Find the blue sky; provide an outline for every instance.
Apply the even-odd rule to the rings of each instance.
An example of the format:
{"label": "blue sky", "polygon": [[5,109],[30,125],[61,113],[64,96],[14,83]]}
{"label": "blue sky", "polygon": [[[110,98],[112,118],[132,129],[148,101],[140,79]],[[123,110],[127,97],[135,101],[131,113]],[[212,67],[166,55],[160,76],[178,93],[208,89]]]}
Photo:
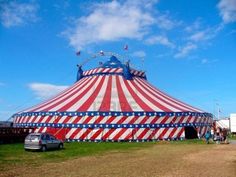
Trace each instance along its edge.
{"label": "blue sky", "polygon": [[[169,0],[139,1],[132,0],[124,1],[84,1],[80,0],[74,1],[51,0],[13,1],[0,0],[0,116],[0,120],[6,120],[14,113],[44,100],[64,89],[75,82],[76,74],[76,64],[81,63],[88,57],[101,50],[114,52],[129,58],[135,67],[146,71],[149,82],[176,98],[207,111],[216,114],[219,106],[221,116],[227,116],[231,113],[236,112],[236,81],[235,77],[236,67],[236,0],[201,0],[195,1],[183,0],[173,1]],[[82,66],[84,70],[97,66],[99,61],[106,61],[105,57],[99,57]],[[129,47],[127,52],[122,49],[126,43]],[[74,52],[81,50],[81,56],[77,57]]]}

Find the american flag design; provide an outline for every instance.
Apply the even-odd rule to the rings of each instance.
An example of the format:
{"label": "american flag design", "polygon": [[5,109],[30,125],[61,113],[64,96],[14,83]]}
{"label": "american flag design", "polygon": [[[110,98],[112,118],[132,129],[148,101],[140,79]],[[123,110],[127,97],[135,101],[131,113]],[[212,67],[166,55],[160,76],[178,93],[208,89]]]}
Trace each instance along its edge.
{"label": "american flag design", "polygon": [[123,75],[123,70],[122,66],[113,68],[111,63],[111,67],[100,67],[83,72],[83,77],[73,85],[56,96],[42,103],[17,113],[13,115],[14,126],[25,127],[34,127],[36,132],[49,132],[61,139],[69,141],[139,141],[162,140],[168,140],[181,139],[185,138],[185,127],[193,127],[203,136],[212,124],[212,115],[197,108],[193,107],[174,98],[153,86],[146,80],[146,76],[144,72],[131,69],[132,79],[128,81]]}

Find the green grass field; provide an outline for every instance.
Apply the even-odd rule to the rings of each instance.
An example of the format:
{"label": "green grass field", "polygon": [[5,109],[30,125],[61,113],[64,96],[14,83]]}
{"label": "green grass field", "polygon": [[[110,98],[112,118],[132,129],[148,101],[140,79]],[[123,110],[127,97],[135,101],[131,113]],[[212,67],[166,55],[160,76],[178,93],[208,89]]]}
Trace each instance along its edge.
{"label": "green grass field", "polygon": [[95,155],[112,151],[113,152],[125,152],[134,149],[138,149],[152,146],[155,144],[177,144],[175,145],[182,144],[204,144],[204,141],[198,140],[186,140],[184,141],[171,141],[149,142],[140,143],[132,142],[124,142],[116,143],[106,142],[96,143],[82,142],[64,143],[64,150],[53,150],[45,152],[29,151],[25,151],[22,144],[12,144],[0,145],[0,169],[10,165],[18,165],[22,164],[38,165],[47,162],[55,162],[64,161],[69,159],[76,158],[83,156],[88,156]]}
{"label": "green grass field", "polygon": [[[220,176],[225,176],[234,177],[235,163],[235,144],[224,145],[212,143],[208,144],[203,140],[186,140],[182,141],[170,141],[148,142],[121,142],[117,143],[106,142],[96,143],[82,142],[66,143],[64,144],[65,148],[62,150],[54,150],[45,152],[29,151],[25,151],[22,144],[14,144],[0,145],[0,177],[19,176],[31,177],[35,174],[40,177],[49,176],[56,176],[60,177],[71,176],[97,176],[101,177],[106,176],[113,176],[117,177],[124,176],[147,176],[185,176],[194,177],[198,174],[206,174],[200,176],[210,176],[213,174],[217,174]],[[206,170],[205,166],[208,166],[208,170]]]}

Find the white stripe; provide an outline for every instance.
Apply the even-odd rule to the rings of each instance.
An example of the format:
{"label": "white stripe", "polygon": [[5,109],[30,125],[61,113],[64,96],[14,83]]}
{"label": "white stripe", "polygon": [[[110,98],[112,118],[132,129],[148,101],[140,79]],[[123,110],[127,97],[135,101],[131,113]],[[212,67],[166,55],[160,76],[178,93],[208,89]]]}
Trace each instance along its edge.
{"label": "white stripe", "polygon": [[63,123],[64,121],[68,116],[64,116],[60,117],[62,116],[59,116],[55,117],[55,119],[56,121],[59,117],[60,121],[59,119],[58,123]]}
{"label": "white stripe", "polygon": [[[146,89],[136,81],[138,80],[134,79],[135,84],[145,93],[151,98],[160,104],[174,112],[182,111],[180,110],[175,108],[167,104],[160,99],[156,96],[155,97],[152,93],[151,95],[151,92],[148,92],[147,89]],[[164,98],[163,100],[165,100]]]}
{"label": "white stripe", "polygon": [[[75,137],[74,135],[74,139],[80,139],[82,135],[86,132],[87,129],[83,128],[83,129],[79,131],[79,132]],[[86,138],[87,137],[83,138],[86,139]]]}
{"label": "white stripe", "polygon": [[166,133],[164,134],[163,138],[168,138],[171,133],[172,132],[174,128],[168,128]]}
{"label": "white stripe", "polygon": [[122,76],[118,76],[118,78],[120,82],[122,88],[126,99],[133,111],[144,111],[136,102],[128,90],[124,82],[124,78]]}
{"label": "white stripe", "polygon": [[137,118],[134,123],[135,124],[140,124],[140,122],[147,116],[141,116],[137,117]]}
{"label": "white stripe", "polygon": [[[96,78],[96,82],[95,83],[89,91],[88,89],[88,92],[84,94],[82,98],[79,100],[67,110],[70,111],[75,111],[79,109],[84,103],[85,102],[86,102],[96,89],[102,78],[103,77],[105,76],[97,76],[99,77],[94,77]],[[90,84],[87,85],[78,92],[79,93],[80,93],[86,89]]]}
{"label": "white stripe", "polygon": [[69,123],[73,123],[74,121],[78,116],[74,116],[70,118],[68,122]]}
{"label": "white stripe", "polygon": [[109,77],[110,76],[102,76],[106,78],[105,79],[101,88],[99,91],[98,95],[97,96],[93,102],[88,109],[88,111],[98,111],[101,105],[105,95],[108,83]]}
{"label": "white stripe", "polygon": [[132,132],[132,129],[129,128],[124,131],[126,132],[122,132],[124,133],[117,139],[122,140]]}
{"label": "white stripe", "polygon": [[67,133],[65,137],[67,138],[65,139],[69,139],[74,132],[77,128],[71,128],[68,133]]}
{"label": "white stripe", "polygon": [[148,108],[149,106],[152,110],[159,111],[163,111],[163,110],[159,108],[151,102],[146,98],[136,89],[132,83],[133,82],[128,81],[127,83],[130,85],[131,89],[133,89],[134,90],[136,95],[147,105],[148,105]]}
{"label": "white stripe", "polygon": [[109,71],[111,69],[109,68],[105,68],[102,72],[104,73]]}
{"label": "white stripe", "polygon": [[[143,84],[145,85],[143,86],[151,92],[153,92],[159,95],[159,94],[161,95],[165,95],[165,98],[166,96],[169,100],[174,101],[178,103],[179,107],[184,107],[182,106],[187,107],[182,109],[184,109],[188,108],[194,111],[198,112],[202,112],[203,111],[194,108],[185,104],[186,103],[181,102],[178,100],[171,97],[165,93],[161,91],[154,87],[145,80],[139,78],[135,78]],[[152,90],[149,88],[147,86],[151,87],[152,89]],[[174,103],[170,102],[173,104],[176,104]]]}
{"label": "white stripe", "polygon": [[121,124],[127,124],[135,117],[133,116],[130,116],[126,117],[125,121]]}
{"label": "white stripe", "polygon": [[117,77],[116,76],[112,76],[112,83],[111,94],[110,111],[119,111],[117,112],[121,111],[120,103],[118,93],[116,82]]}

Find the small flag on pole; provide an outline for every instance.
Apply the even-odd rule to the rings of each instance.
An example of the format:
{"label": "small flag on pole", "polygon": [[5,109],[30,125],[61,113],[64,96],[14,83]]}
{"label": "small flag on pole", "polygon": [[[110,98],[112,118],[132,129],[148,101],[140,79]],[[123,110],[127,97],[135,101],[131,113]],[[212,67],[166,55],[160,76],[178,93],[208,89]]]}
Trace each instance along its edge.
{"label": "small flag on pole", "polygon": [[100,55],[104,56],[104,52],[102,50],[98,53],[100,53]]}
{"label": "small flag on pole", "polygon": [[128,46],[127,44],[124,46],[124,50],[128,50]]}
{"label": "small flag on pole", "polygon": [[82,51],[77,51],[76,54],[78,56],[80,56],[81,52]]}

